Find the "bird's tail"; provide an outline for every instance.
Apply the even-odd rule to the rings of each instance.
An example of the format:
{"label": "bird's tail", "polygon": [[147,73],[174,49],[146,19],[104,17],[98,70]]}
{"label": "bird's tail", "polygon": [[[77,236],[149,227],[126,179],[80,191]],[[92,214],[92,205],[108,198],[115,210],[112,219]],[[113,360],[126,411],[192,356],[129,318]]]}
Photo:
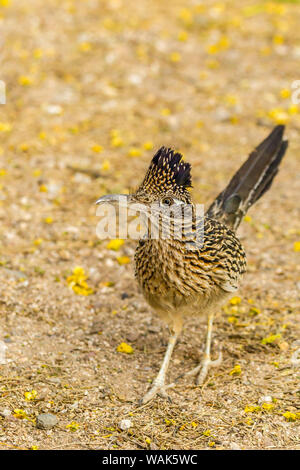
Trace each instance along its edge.
{"label": "bird's tail", "polygon": [[221,221],[234,230],[238,227],[243,217],[251,206],[270,188],[274,178],[278,171],[280,163],[288,146],[288,141],[283,139],[284,125],[277,125],[265,140],[253,151],[245,162],[235,174],[225,189],[219,195],[211,205],[207,212],[207,216]]}

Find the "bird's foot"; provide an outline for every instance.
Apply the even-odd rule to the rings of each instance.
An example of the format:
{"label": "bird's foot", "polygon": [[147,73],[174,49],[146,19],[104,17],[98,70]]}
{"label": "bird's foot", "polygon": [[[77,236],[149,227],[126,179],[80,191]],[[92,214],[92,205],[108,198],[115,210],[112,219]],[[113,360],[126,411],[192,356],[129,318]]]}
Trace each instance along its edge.
{"label": "bird's foot", "polygon": [[154,381],[153,385],[150,389],[139,402],[139,406],[145,404],[151,400],[157,395],[168,400],[170,402],[172,401],[171,400],[166,391],[166,388],[164,383]]}
{"label": "bird's foot", "polygon": [[218,367],[222,362],[222,351],[220,351],[219,354],[218,358],[215,360],[211,360],[210,356],[206,356],[204,357],[202,362],[200,365],[200,371],[197,378],[197,385],[202,385],[207,375],[208,371],[210,367]]}
{"label": "bird's foot", "polygon": [[203,359],[200,364],[188,372],[183,374],[179,376],[175,379],[175,382],[170,384],[165,387],[167,389],[173,387],[177,384],[178,380],[184,377],[198,375],[196,383],[199,385],[203,384],[204,381],[207,375],[208,371],[210,367],[215,367],[219,366],[222,362],[222,351],[220,350],[218,358],[215,360],[211,360],[210,356],[205,355]]}

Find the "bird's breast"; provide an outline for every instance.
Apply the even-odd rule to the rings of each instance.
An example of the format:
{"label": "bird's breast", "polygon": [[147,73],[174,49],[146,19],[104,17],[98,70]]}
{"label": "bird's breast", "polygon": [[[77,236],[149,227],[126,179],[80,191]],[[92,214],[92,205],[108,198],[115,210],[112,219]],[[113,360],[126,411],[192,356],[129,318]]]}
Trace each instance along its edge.
{"label": "bird's breast", "polygon": [[146,299],[152,307],[157,310],[182,308],[193,303],[202,296],[204,299],[213,287],[213,282],[206,264],[200,262],[196,254],[188,253],[188,259],[182,242],[175,240],[148,240],[140,242],[136,250],[135,257],[135,273],[139,284]]}
{"label": "bird's breast", "polygon": [[204,236],[200,245],[194,249],[190,249],[185,241],[180,239],[153,239],[141,240],[137,247],[135,255],[135,271],[138,282],[147,301],[157,310],[175,310],[187,308],[194,310],[195,305],[198,310],[206,308],[208,304],[233,292],[237,289],[241,275],[245,270],[245,254],[241,244],[233,232],[223,225],[213,220],[205,219]]}

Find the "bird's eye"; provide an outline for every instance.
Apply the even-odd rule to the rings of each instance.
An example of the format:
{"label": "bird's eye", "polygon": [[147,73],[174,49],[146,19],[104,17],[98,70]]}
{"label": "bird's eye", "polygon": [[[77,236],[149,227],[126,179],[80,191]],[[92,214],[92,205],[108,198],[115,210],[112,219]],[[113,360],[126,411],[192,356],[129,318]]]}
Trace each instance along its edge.
{"label": "bird's eye", "polygon": [[171,206],[173,203],[173,199],[170,197],[165,197],[162,201],[163,204],[169,206]]}

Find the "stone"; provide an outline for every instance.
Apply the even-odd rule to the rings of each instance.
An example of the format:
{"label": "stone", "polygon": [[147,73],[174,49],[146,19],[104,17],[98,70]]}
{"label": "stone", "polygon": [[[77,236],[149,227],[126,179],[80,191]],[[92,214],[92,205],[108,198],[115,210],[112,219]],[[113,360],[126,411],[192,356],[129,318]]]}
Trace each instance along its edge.
{"label": "stone", "polygon": [[129,430],[132,425],[132,422],[128,419],[124,419],[120,421],[119,428],[124,431],[127,430]]}
{"label": "stone", "polygon": [[272,397],[268,395],[266,395],[261,397],[260,397],[258,401],[259,404],[267,403],[270,404],[273,402]]}
{"label": "stone", "polygon": [[36,427],[40,429],[50,429],[54,427],[58,422],[58,420],[56,416],[52,414],[48,413],[43,413],[39,415],[38,415],[36,419]]}
{"label": "stone", "polygon": [[1,412],[0,410],[0,415],[4,418],[6,418],[10,416],[11,415],[11,411],[8,409],[7,408],[3,409]]}

